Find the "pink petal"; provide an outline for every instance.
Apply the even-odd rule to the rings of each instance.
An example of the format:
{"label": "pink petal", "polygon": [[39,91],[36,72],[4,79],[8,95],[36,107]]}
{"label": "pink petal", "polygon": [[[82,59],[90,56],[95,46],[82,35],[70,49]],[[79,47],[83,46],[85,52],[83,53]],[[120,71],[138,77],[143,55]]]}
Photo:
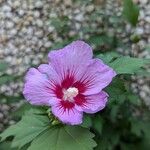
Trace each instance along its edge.
{"label": "pink petal", "polygon": [[52,106],[52,111],[55,116],[59,118],[58,119],[64,123],[72,125],[77,125],[82,123],[83,112],[82,114],[82,112],[77,110],[74,106],[71,108],[65,108],[60,102],[59,104]]}
{"label": "pink petal", "polygon": [[101,60],[97,59],[93,59],[88,66],[86,70],[86,71],[82,77],[81,75],[80,82],[83,83],[85,85],[86,89],[84,93],[84,95],[88,95],[95,94],[99,93],[104,88],[111,82],[114,76],[116,76],[116,72],[111,68],[103,63]]}
{"label": "pink petal", "polygon": [[95,113],[103,109],[106,105],[108,97],[108,94],[103,91],[98,94],[87,96],[85,98],[86,101],[82,106],[83,111],[87,113]]}
{"label": "pink petal", "polygon": [[82,41],[76,41],[74,42],[73,42],[62,49],[53,51],[49,53],[48,57],[51,64],[59,75],[63,78],[61,79],[64,80],[68,74],[75,77],[75,79],[77,79],[83,74],[86,69],[87,64],[89,60],[91,60],[93,55],[92,53],[92,49],[89,45]]}
{"label": "pink petal", "polygon": [[46,74],[43,74],[38,70],[34,68],[31,68],[27,73],[26,78],[25,76],[25,81],[26,81],[24,85],[23,93],[25,97],[31,104],[38,105],[51,105],[55,104],[58,100],[53,92],[54,84],[50,82]]}

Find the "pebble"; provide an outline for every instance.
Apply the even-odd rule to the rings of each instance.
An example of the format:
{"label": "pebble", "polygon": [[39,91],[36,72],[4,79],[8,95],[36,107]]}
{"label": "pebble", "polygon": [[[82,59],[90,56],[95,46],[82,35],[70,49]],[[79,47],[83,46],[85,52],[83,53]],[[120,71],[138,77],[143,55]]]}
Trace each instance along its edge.
{"label": "pebble", "polygon": [[11,11],[11,7],[7,5],[4,5],[2,8],[2,10],[4,13],[9,12]]}
{"label": "pebble", "polygon": [[42,8],[43,6],[43,2],[41,1],[43,0],[39,1],[40,0],[36,1],[35,6],[37,8]]}
{"label": "pebble", "polygon": [[141,27],[137,28],[136,27],[135,33],[139,35],[142,35],[144,33],[144,29]]}
{"label": "pebble", "polygon": [[18,12],[19,16],[21,16],[21,17],[25,14],[24,10],[20,9]]}
{"label": "pebble", "polygon": [[12,29],[14,26],[14,22],[8,21],[7,20],[5,28],[6,27],[8,29]]}
{"label": "pebble", "polygon": [[150,22],[150,16],[146,16],[145,19],[149,24]]}
{"label": "pebble", "polygon": [[43,27],[43,21],[39,19],[37,21],[36,19],[36,23],[38,27]]}
{"label": "pebble", "polygon": [[[27,4],[28,0],[21,1],[19,0],[0,0],[0,18],[2,18],[0,21],[0,58],[5,59],[6,62],[10,63],[10,68],[5,72],[10,75],[14,74],[17,75],[21,75],[25,73],[28,68],[32,65],[39,65],[41,62],[46,61],[45,54],[52,47],[55,42],[61,43],[63,41],[63,37],[55,28],[55,26],[51,25],[50,22],[51,18],[59,18],[59,16],[67,16],[69,19],[68,25],[72,29],[66,33],[68,38],[73,37],[78,34],[80,39],[84,38],[87,39],[90,37],[90,34],[84,34],[82,31],[82,27],[89,25],[90,28],[101,28],[103,25],[104,18],[100,17],[96,18],[95,21],[91,21],[89,16],[95,13],[98,6],[96,6],[92,3],[84,5],[77,4],[73,5],[74,4],[72,0],[63,0],[63,4],[60,0],[51,1],[53,0],[30,0],[31,4]],[[125,44],[129,42],[127,36],[133,33],[139,34],[142,40],[138,43],[132,44],[131,48],[135,57],[148,58],[150,56],[149,52],[144,52],[144,47],[149,43],[150,45],[150,38],[148,38],[150,33],[150,6],[148,0],[139,0],[141,4],[139,5],[140,11],[139,23],[134,31],[131,25],[127,24],[124,29],[125,31],[119,28],[115,30],[111,29],[109,30],[106,25],[105,30],[117,35]],[[149,94],[149,86],[145,79],[141,78],[134,77],[134,82],[131,86],[134,92],[139,94],[146,103],[150,105]],[[17,83],[13,83],[9,85],[4,85],[0,87],[0,92],[10,95],[20,94],[22,90],[23,83],[21,81]],[[102,9],[102,13],[106,13],[110,19],[110,15],[120,16],[121,12],[121,7],[120,9],[116,8],[118,4],[116,6],[116,1],[110,0],[107,5],[108,9],[106,12]],[[125,50],[119,47],[118,51],[127,55],[131,52]],[[7,125],[8,120],[4,114],[3,116],[3,120]],[[3,110],[0,104],[0,118],[2,118]],[[0,124],[0,128],[3,128],[2,125]],[[8,112],[3,113],[8,115]],[[109,26],[109,22],[107,25]]]}

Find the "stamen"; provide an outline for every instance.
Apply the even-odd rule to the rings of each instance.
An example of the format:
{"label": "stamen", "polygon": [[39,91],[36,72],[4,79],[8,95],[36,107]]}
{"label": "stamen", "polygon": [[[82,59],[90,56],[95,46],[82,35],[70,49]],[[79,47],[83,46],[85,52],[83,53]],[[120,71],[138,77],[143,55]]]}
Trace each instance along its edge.
{"label": "stamen", "polygon": [[63,100],[73,102],[74,101],[74,97],[76,97],[77,96],[79,92],[77,88],[73,87],[68,88],[67,90],[63,90],[64,96],[63,95]]}

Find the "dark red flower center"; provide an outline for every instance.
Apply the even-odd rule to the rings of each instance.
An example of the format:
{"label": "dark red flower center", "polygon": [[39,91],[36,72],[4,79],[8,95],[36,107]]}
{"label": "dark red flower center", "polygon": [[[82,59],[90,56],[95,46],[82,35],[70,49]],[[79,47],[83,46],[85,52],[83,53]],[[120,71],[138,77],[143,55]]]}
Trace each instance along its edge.
{"label": "dark red flower center", "polygon": [[75,81],[73,76],[67,76],[62,82],[61,86],[57,85],[55,89],[55,93],[57,97],[57,98],[61,99],[61,103],[64,107],[69,109],[70,108],[74,107],[74,104],[81,105],[83,105],[85,101],[85,95],[84,97],[83,92],[85,92],[86,88],[84,83],[83,85],[83,83],[79,81]]}

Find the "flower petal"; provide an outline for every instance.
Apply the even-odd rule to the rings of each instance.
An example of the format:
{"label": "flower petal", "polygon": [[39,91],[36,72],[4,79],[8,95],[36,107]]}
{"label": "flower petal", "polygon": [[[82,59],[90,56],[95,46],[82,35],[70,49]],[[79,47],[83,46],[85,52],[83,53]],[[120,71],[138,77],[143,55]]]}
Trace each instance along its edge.
{"label": "flower petal", "polygon": [[54,69],[50,64],[41,64],[38,68],[38,70],[42,73],[47,75],[50,81],[54,83],[55,84],[60,85],[62,81],[61,81],[59,76]]}
{"label": "flower petal", "polygon": [[82,106],[81,106],[84,112],[89,113],[95,113],[103,109],[106,105],[108,97],[108,94],[105,92],[103,91],[98,94],[87,96],[85,98],[85,104],[84,102]]}
{"label": "flower petal", "polygon": [[77,125],[82,123],[83,112],[79,111],[76,109],[75,110],[75,106],[72,106],[72,109],[71,107],[67,108],[64,107],[63,104],[59,103],[59,104],[52,106],[52,111],[55,116],[59,118],[58,119],[64,123],[72,125]]}
{"label": "flower petal", "polygon": [[116,76],[116,72],[111,68],[103,63],[101,60],[97,59],[93,59],[87,68],[85,73],[84,74],[80,79],[80,82],[84,84],[82,85],[85,85],[86,91],[85,89],[84,95],[88,95],[95,94],[99,93],[104,88],[111,82],[113,77]]}
{"label": "flower petal", "polygon": [[25,97],[31,104],[38,105],[52,105],[56,103],[58,101],[53,91],[54,86],[48,79],[46,74],[43,74],[38,70],[34,68],[31,68],[27,73],[26,78],[25,76],[25,81],[26,81],[24,85],[23,93]]}
{"label": "flower petal", "polygon": [[92,59],[93,53],[92,54],[92,49],[89,45],[82,41],[77,41],[73,42],[62,49],[53,51],[48,54],[50,64],[53,66],[56,71],[62,78],[64,80],[69,73],[70,77],[72,75],[77,79],[83,74],[86,68],[85,66],[87,66],[87,62]]}

